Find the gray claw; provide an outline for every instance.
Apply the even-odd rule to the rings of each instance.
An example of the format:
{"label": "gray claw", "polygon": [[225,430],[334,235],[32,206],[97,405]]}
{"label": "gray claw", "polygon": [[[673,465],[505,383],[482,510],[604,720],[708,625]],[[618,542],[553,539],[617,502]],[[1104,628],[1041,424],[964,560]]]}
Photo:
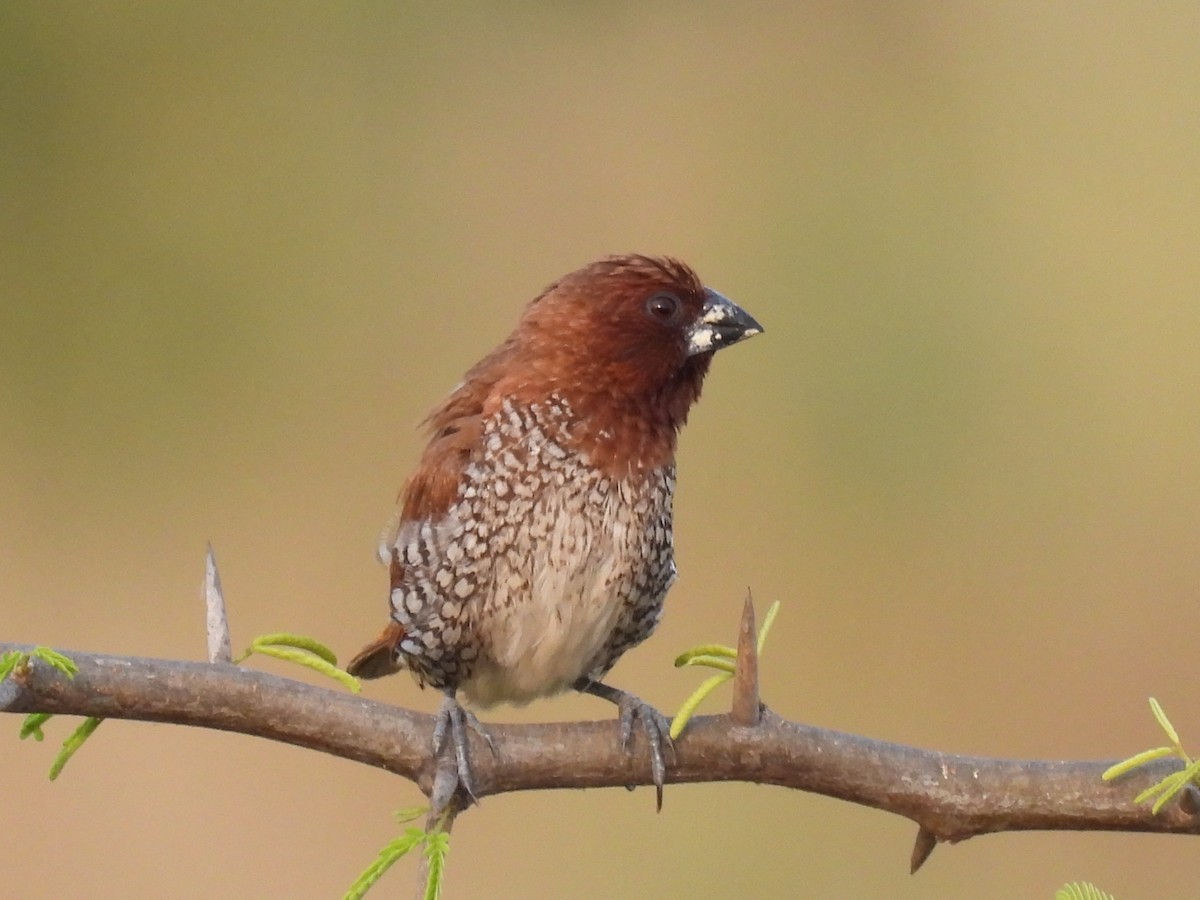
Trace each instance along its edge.
{"label": "gray claw", "polygon": [[435,811],[445,806],[453,795],[455,788],[462,788],[471,803],[478,803],[477,795],[469,759],[468,727],[482,737],[495,757],[497,753],[493,740],[476,716],[460,704],[452,694],[446,693],[436,717],[433,735],[433,754],[442,757],[449,748],[453,751],[452,766],[453,783],[446,782],[442,777],[439,765],[439,777],[435,778],[435,789],[430,795]]}
{"label": "gray claw", "polygon": [[631,742],[634,718],[640,719],[643,732],[647,740],[650,751],[652,779],[656,790],[656,809],[661,812],[666,770],[664,749],[675,759],[674,746],[669,733],[669,724],[663,715],[651,706],[633,695],[625,694],[618,704],[621,727],[621,748],[628,753],[632,751]]}
{"label": "gray claw", "polygon": [[622,750],[627,753],[632,752],[633,721],[637,717],[640,721],[650,750],[652,780],[656,790],[656,809],[661,812],[666,770],[664,749],[675,760],[674,746],[670,736],[670,726],[665,717],[650,705],[633,695],[610,686],[582,679],[574,685],[576,689],[609,700],[619,707],[619,739]]}

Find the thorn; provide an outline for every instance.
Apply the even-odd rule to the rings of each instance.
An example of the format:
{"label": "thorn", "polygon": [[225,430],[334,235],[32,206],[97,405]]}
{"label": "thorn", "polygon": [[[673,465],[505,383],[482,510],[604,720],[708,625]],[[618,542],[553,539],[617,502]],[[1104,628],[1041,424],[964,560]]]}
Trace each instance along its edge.
{"label": "thorn", "polygon": [[759,725],[761,713],[758,672],[757,631],[752,596],[748,589],[739,629],[733,686],[732,720],[737,724],[746,727],[753,727]]}
{"label": "thorn", "polygon": [[927,860],[937,845],[938,839],[934,832],[920,825],[910,859],[910,874],[915,874],[918,870]]}
{"label": "thorn", "polygon": [[221,583],[213,549],[210,541],[207,546],[204,587],[208,651],[209,663],[232,663],[232,656],[230,632]]}

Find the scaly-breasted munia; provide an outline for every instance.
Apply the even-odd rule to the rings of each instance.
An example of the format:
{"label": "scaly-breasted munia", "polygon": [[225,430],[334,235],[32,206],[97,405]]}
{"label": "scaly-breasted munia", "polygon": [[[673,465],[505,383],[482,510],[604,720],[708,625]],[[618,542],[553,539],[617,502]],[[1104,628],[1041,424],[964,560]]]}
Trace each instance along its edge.
{"label": "scaly-breasted munia", "polygon": [[460,385],[427,418],[430,441],[402,493],[399,521],[379,550],[390,566],[390,624],[347,667],[355,676],[375,678],[404,668],[445,694],[435,733],[435,753],[454,752],[459,784],[473,796],[466,744],[465,725],[480,726],[455,700],[460,691],[474,704],[519,703],[571,689],[605,697],[620,708],[622,745],[628,747],[634,717],[640,718],[649,742],[659,805],[665,773],[662,747],[670,745],[663,716],[635,697],[599,682],[624,653],[651,635],[660,620],[665,595],[676,577],[672,531],[676,439],[716,351],[762,331],[755,319],[722,295],[704,286],[691,268],[674,259],[631,255],[601,259],[555,281],[527,306],[512,334],[467,373]]}

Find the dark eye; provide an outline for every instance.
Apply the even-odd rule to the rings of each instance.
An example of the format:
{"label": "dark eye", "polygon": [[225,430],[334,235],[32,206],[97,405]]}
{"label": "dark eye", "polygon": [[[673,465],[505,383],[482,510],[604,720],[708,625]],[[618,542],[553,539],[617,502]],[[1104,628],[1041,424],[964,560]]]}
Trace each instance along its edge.
{"label": "dark eye", "polygon": [[667,293],[659,293],[651,297],[646,303],[646,309],[651,317],[663,322],[668,322],[675,318],[680,308],[680,301],[675,295]]}

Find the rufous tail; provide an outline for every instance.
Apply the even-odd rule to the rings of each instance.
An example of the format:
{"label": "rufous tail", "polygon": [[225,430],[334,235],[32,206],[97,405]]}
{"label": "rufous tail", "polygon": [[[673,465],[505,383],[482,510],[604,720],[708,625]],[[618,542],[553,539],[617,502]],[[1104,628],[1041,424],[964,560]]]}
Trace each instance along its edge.
{"label": "rufous tail", "polygon": [[388,624],[380,635],[360,651],[347,665],[346,671],[356,677],[364,679],[373,679],[393,674],[404,668],[398,652],[398,645],[405,635],[404,628],[394,621]]}

